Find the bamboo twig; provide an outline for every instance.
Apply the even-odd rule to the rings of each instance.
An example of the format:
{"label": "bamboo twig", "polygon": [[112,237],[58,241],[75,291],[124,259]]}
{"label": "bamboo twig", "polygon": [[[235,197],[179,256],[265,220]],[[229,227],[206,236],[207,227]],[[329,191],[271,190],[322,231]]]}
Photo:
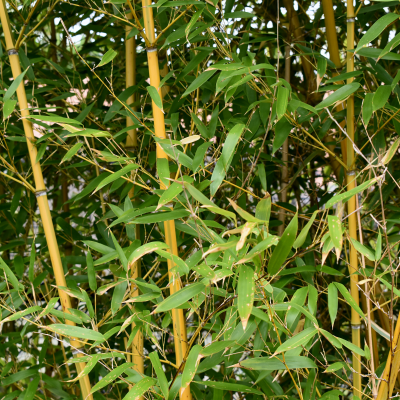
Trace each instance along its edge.
{"label": "bamboo twig", "polygon": [[[40,163],[36,161],[37,155],[37,150],[33,143],[35,139],[31,123],[27,117],[29,116],[29,109],[24,85],[22,81],[16,90],[20,111],[23,118],[23,124],[35,183],[35,193],[37,200],[52,264],[54,274],[57,286],[67,287],[54,227],[52,220],[48,201],[47,194]],[[18,53],[15,48],[4,0],[0,0],[0,18],[6,42],[6,49],[8,53],[13,77],[15,80],[21,73],[21,68]],[[92,400],[90,381],[88,375],[79,379],[82,393],[83,399],[88,400]],[[64,291],[59,289],[60,300],[65,313],[70,313],[71,304],[71,300],[68,294]],[[84,369],[85,363],[77,363],[77,368],[78,374]],[[80,343],[72,339],[71,346],[77,348],[82,347]],[[74,321],[66,320],[67,325],[75,326]],[[84,356],[79,351],[78,357]]]}

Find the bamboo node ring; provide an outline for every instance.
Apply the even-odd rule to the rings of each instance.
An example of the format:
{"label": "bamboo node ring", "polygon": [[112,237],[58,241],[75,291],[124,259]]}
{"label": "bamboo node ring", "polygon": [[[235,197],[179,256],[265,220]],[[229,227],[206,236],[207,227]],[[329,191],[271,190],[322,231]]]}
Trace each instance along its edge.
{"label": "bamboo node ring", "polygon": [[354,330],[360,330],[361,328],[361,324],[351,324],[351,328]]}
{"label": "bamboo node ring", "polygon": [[47,191],[45,190],[38,190],[40,191],[36,191],[35,194],[36,198],[38,198],[38,197],[47,195]]}
{"label": "bamboo node ring", "polygon": [[155,52],[157,51],[157,47],[150,47],[146,48],[146,50],[149,54],[151,52]]}
{"label": "bamboo node ring", "polygon": [[350,23],[355,22],[355,17],[349,17],[351,18],[347,18],[347,22]]}
{"label": "bamboo node ring", "polygon": [[13,49],[8,50],[7,52],[9,56],[12,55],[18,55],[18,51],[17,50],[13,48]]}
{"label": "bamboo node ring", "polygon": [[347,171],[347,176],[354,176],[356,173],[356,171],[352,170],[351,171]]}

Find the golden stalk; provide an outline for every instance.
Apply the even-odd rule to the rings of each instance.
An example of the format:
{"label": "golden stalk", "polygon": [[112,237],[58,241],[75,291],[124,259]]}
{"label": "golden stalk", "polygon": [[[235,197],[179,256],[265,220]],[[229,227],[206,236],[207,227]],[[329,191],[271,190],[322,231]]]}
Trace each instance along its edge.
{"label": "golden stalk", "polygon": [[[153,10],[150,6],[151,0],[142,0],[143,14],[146,35],[150,44],[147,50],[148,66],[151,86],[156,87],[162,100],[162,94],[159,88],[160,82],[160,73],[157,47],[153,46],[156,41],[154,23]],[[186,323],[182,309],[173,309],[172,314],[176,360],[178,368],[182,363],[187,352],[187,342]],[[152,104],[155,135],[159,138],[166,138],[164,115],[163,111],[157,107],[153,100]],[[164,222],[166,244],[169,246],[169,251],[177,256],[178,254],[175,225],[174,220]],[[171,295],[181,289],[181,283],[179,279],[173,279],[171,269],[175,266],[172,261],[168,259],[168,267],[170,282],[170,293]],[[190,386],[180,390],[180,400],[191,400],[192,398],[190,391]],[[168,160],[168,156],[157,142],[157,159],[164,159]],[[160,185],[162,189],[167,189],[161,181]]]}
{"label": "golden stalk", "polygon": [[[349,139],[346,140],[347,146],[347,190],[349,191],[356,187],[356,174],[354,170],[354,151],[353,147],[354,137],[354,126],[355,122],[354,113],[354,97],[352,94],[347,101],[347,134]],[[354,49],[354,19],[355,19],[353,2],[348,0],[347,5],[347,72],[354,72],[354,59],[353,54],[348,51]],[[358,306],[360,303],[358,285],[358,258],[357,251],[351,242],[350,244],[350,262],[349,266],[351,295]],[[357,225],[356,196],[353,196],[348,202],[348,226],[349,234],[351,239],[357,239]],[[353,353],[353,394],[361,399],[362,394],[361,371],[361,364],[359,356]],[[352,307],[351,313],[352,343],[360,348],[360,330],[361,326],[359,314]],[[346,81],[349,84],[354,80],[351,78]]]}
{"label": "golden stalk", "polygon": [[[29,112],[27,99],[24,85],[22,81],[16,90],[20,111],[23,118],[23,123],[35,184],[35,192],[43,225],[44,232],[49,250],[53,270],[57,286],[67,286],[64,274],[59,250],[54,227],[52,220],[41,167],[40,163],[36,162],[37,154],[37,150],[34,144],[35,139],[31,123],[27,117],[29,117]],[[8,55],[14,80],[21,74],[21,68],[18,53],[15,48],[7,12],[4,0],[0,0],[0,18],[4,33]],[[83,398],[87,400],[92,400],[90,381],[87,375],[79,379]],[[71,303],[69,295],[64,291],[59,289],[60,300],[65,313],[70,313]],[[78,341],[71,339],[70,343],[73,348],[79,348],[83,346]],[[77,363],[77,370],[78,374],[84,369],[85,363]],[[66,319],[66,324],[73,326],[76,324]],[[78,357],[83,357],[82,353],[78,352]]]}

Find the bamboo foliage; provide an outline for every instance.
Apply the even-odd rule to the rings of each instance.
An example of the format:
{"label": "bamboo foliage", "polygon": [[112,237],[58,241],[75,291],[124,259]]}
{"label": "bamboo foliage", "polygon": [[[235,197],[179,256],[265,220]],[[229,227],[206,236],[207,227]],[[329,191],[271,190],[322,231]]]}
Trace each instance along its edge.
{"label": "bamboo foliage", "polygon": [[40,0],[31,4],[18,1],[1,3],[0,52],[0,305],[0,397],[5,400],[88,399],[213,399],[390,400],[399,389],[398,258],[400,199],[398,161],[400,139],[397,5],[389,3],[292,2],[268,4],[256,2],[211,1],[67,2]]}

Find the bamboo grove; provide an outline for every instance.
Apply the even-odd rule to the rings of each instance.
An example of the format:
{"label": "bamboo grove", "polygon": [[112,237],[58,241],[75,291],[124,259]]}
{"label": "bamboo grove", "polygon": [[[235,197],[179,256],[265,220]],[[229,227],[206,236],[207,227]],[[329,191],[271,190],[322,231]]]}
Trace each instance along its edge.
{"label": "bamboo grove", "polygon": [[0,112],[0,399],[91,399],[242,400],[247,399],[356,400],[400,398],[400,333],[398,276],[400,232],[399,148],[400,142],[400,46],[399,2],[394,1],[358,2],[190,0],[39,1],[0,0]]}

